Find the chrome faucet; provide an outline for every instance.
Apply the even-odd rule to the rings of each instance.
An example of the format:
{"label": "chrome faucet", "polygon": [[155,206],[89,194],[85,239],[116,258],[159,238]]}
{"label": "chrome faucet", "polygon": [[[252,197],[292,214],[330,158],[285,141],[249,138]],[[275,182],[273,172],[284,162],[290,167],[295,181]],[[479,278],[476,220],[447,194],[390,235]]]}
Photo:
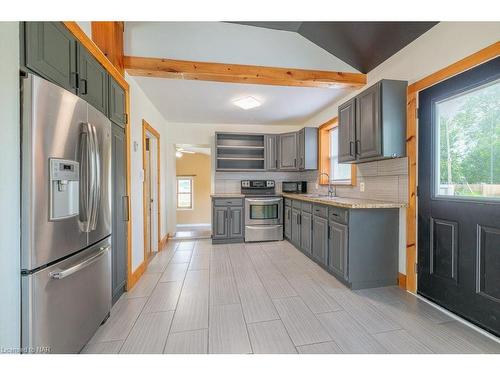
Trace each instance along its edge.
{"label": "chrome faucet", "polygon": [[318,175],[318,183],[320,183],[321,178],[324,174],[327,177],[328,181],[328,194],[329,198],[335,197],[334,188],[332,184],[329,176],[328,173],[323,172]]}

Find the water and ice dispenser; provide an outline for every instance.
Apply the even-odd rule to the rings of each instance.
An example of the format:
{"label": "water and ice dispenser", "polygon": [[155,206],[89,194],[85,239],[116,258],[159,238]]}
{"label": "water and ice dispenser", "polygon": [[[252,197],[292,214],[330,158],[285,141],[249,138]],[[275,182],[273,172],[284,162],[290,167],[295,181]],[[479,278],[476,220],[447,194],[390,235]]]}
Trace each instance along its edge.
{"label": "water and ice dispenser", "polygon": [[72,160],[54,159],[50,159],[50,171],[49,175],[50,181],[50,220],[61,220],[79,215],[79,163]]}

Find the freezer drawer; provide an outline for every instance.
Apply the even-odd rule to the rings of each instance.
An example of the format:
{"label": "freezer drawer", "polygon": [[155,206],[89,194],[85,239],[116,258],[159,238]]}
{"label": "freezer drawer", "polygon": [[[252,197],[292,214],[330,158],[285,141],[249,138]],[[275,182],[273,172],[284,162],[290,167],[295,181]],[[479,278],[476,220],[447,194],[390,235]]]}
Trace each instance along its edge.
{"label": "freezer drawer", "polygon": [[273,241],[279,241],[283,240],[283,225],[245,225],[245,242],[250,242]]}
{"label": "freezer drawer", "polygon": [[51,353],[78,353],[92,336],[109,313],[111,306],[111,240],[109,236],[104,240],[78,254],[32,274],[22,276],[22,347],[32,349],[40,348]]}

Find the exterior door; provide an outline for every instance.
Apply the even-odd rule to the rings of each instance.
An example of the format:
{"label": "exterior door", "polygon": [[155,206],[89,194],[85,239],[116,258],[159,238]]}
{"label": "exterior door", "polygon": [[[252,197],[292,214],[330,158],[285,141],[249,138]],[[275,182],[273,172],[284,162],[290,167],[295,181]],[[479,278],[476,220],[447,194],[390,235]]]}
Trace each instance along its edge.
{"label": "exterior door", "polygon": [[382,134],[381,123],[380,100],[380,87],[381,83],[378,83],[361,93],[356,99],[356,149],[359,159],[368,159],[382,155]]}
{"label": "exterior door", "polygon": [[339,158],[339,162],[344,162],[353,161],[356,159],[355,148],[355,97],[338,108],[339,117],[338,115],[339,127],[339,152],[338,150]]}
{"label": "exterior door", "polygon": [[495,334],[500,336],[500,100],[500,57],[490,61],[427,89],[419,93],[419,102],[418,249],[418,293]]}
{"label": "exterior door", "polygon": [[279,137],[279,165],[281,170],[293,170],[297,169],[297,132],[282,134]]}

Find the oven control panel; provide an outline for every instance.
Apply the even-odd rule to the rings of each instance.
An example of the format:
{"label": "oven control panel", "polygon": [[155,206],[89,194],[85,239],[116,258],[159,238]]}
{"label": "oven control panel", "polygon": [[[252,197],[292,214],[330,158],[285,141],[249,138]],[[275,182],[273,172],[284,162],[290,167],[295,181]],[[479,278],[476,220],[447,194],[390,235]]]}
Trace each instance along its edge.
{"label": "oven control panel", "polygon": [[274,194],[275,190],[275,180],[241,180],[241,190],[242,194],[249,195],[253,194],[260,195],[270,195]]}

